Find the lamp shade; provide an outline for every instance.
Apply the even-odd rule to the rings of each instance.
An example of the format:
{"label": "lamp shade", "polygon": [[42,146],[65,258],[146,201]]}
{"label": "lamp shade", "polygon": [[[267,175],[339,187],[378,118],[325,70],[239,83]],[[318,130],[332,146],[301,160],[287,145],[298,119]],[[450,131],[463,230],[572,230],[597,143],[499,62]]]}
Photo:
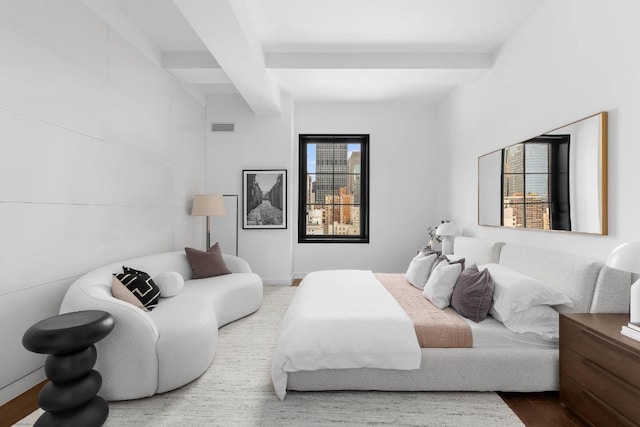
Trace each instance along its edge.
{"label": "lamp shade", "polygon": [[640,274],[640,242],[628,242],[616,247],[609,255],[606,262],[606,266],[633,273]]}
{"label": "lamp shade", "polygon": [[196,194],[194,196],[191,214],[193,216],[220,216],[225,215],[224,200],[222,195],[218,194]]}
{"label": "lamp shade", "polygon": [[459,231],[457,227],[454,223],[450,222],[444,222],[446,223],[441,223],[436,229],[436,235],[443,236],[458,236],[459,232]]}

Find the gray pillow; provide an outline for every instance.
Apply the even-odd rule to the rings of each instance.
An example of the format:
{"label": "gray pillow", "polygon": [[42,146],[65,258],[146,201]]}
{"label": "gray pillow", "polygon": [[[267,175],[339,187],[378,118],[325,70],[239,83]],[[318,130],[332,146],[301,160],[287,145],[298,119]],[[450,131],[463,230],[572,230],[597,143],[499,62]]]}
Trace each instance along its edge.
{"label": "gray pillow", "polygon": [[197,249],[186,247],[185,251],[187,258],[192,270],[192,279],[197,279],[229,274],[231,274],[224,261],[220,247],[218,243],[217,243],[206,252]]}
{"label": "gray pillow", "polygon": [[474,264],[462,272],[453,290],[450,304],[453,309],[463,316],[477,322],[484,320],[487,316],[491,306],[495,284],[488,270],[479,271],[476,264]]}

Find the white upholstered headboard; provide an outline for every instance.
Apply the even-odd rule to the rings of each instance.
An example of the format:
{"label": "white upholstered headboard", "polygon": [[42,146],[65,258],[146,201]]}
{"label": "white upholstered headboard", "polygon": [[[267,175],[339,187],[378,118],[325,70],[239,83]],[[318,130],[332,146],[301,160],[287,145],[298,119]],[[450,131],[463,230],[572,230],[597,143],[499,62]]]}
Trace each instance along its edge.
{"label": "white upholstered headboard", "polygon": [[601,262],[588,258],[559,253],[540,249],[469,237],[458,237],[455,241],[454,252],[455,256],[465,256],[467,266],[474,262],[480,264],[496,262],[531,277],[537,279],[567,295],[574,303],[574,308],[559,307],[559,311],[572,312],[615,312],[620,313],[628,312],[631,280],[631,274],[604,266]]}

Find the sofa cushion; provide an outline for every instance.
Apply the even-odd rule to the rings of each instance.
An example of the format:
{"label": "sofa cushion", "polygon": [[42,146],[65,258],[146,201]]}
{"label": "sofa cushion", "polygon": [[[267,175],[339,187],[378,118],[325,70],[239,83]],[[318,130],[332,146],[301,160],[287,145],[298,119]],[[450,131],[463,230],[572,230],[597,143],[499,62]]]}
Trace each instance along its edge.
{"label": "sofa cushion", "polygon": [[149,311],[135,295],[124,285],[114,276],[112,276],[112,280],[111,291],[113,297],[133,305],[145,311]]}
{"label": "sofa cushion", "polygon": [[123,285],[127,287],[138,300],[150,311],[154,309],[158,304],[160,295],[160,291],[158,287],[148,275],[128,273],[119,273],[114,275]]}
{"label": "sofa cushion", "polygon": [[216,243],[206,252],[196,249],[188,247],[185,248],[185,252],[190,265],[192,269],[192,279],[198,279],[212,277],[222,275],[231,274],[224,261],[219,243]]}

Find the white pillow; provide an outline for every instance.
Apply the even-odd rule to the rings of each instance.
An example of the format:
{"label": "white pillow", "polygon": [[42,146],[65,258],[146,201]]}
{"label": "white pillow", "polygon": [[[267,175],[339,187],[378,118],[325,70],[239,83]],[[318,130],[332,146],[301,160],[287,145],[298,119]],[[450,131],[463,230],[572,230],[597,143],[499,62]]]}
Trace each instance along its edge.
{"label": "white pillow", "polygon": [[497,264],[486,264],[478,267],[480,269],[488,269],[494,281],[495,285],[493,299],[493,303],[490,314],[498,320],[503,322],[508,320],[516,313],[527,309],[536,305],[557,305],[564,304],[572,308],[573,303],[568,297],[561,292],[550,287],[535,279],[513,270],[507,267]]}
{"label": "white pillow", "polygon": [[503,322],[505,327],[517,333],[534,333],[540,335],[543,339],[556,342],[559,338],[559,313],[554,309],[547,305],[535,305],[524,310],[513,314],[509,319]]}
{"label": "white pillow", "polygon": [[184,279],[179,273],[175,272],[163,272],[155,276],[153,280],[160,290],[160,297],[172,297],[179,294],[182,290],[184,286]]}
{"label": "white pillow", "polygon": [[405,275],[407,282],[421,290],[423,289],[427,281],[432,266],[438,254],[425,255],[424,253],[418,253],[412,260]]}
{"label": "white pillow", "polygon": [[449,265],[447,261],[443,260],[436,267],[428,279],[423,291],[423,296],[432,302],[438,308],[443,309],[450,305],[451,296],[455,285],[461,273],[462,265],[459,263]]}

